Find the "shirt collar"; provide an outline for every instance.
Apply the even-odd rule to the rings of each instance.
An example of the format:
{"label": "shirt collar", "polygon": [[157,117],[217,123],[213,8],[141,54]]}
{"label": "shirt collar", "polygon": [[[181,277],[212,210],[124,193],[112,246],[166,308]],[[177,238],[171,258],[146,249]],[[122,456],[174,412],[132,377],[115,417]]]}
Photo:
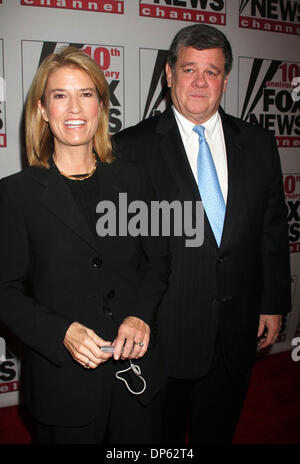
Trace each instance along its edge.
{"label": "shirt collar", "polygon": [[173,105],[173,106],[172,106],[176,121],[177,121],[180,131],[184,136],[188,138],[191,134],[195,125],[195,124],[190,121],[182,115]]}
{"label": "shirt collar", "polygon": [[[183,133],[185,137],[189,137],[193,131],[195,124],[190,121],[181,114],[173,105],[172,107],[174,112],[175,118],[178,124],[181,131],[181,133]],[[217,124],[220,122],[220,116],[218,112],[218,110],[211,118],[201,125],[205,127],[205,136],[208,138],[212,138],[212,135],[216,129]]]}

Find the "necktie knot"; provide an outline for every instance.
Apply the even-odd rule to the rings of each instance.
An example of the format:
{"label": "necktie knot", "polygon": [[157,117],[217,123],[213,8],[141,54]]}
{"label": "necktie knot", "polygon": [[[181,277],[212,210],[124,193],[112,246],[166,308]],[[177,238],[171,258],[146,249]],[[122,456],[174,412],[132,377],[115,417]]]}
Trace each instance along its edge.
{"label": "necktie knot", "polygon": [[201,125],[196,125],[195,127],[194,125],[193,131],[199,135],[199,142],[201,142],[205,140],[205,134],[204,136],[205,128],[205,127]]}

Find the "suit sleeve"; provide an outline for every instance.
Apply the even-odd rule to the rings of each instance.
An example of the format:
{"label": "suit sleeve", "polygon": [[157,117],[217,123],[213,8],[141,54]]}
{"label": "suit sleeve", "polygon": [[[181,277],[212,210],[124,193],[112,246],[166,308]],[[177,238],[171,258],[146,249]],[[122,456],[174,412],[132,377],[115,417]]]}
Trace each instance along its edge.
{"label": "suit sleeve", "polygon": [[285,314],[291,310],[291,296],[290,273],[287,215],[287,209],[284,198],[284,193],[279,155],[275,140],[273,137],[272,146],[272,158],[269,173],[269,182],[267,204],[265,211],[262,233],[261,250],[263,273],[263,286],[261,304],[261,314],[275,315],[276,314]]}
{"label": "suit sleeve", "polygon": [[12,186],[9,182],[2,180],[0,184],[0,258],[0,320],[24,343],[40,353],[56,365],[61,365],[66,353],[63,343],[65,333],[71,322],[62,318],[45,307],[37,304],[32,296],[27,296],[26,285],[31,268],[31,261],[30,242],[25,219],[20,206],[16,200]]}

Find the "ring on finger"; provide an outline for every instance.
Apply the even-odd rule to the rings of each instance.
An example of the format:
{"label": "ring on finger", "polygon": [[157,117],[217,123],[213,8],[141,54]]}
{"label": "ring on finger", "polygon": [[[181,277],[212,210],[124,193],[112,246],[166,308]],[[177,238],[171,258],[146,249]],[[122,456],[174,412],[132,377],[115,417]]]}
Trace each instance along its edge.
{"label": "ring on finger", "polygon": [[89,369],[90,367],[90,359],[88,359],[88,361],[84,366],[84,368]]}
{"label": "ring on finger", "polygon": [[136,343],[141,347],[145,346],[144,345],[144,344],[145,343],[141,342]]}

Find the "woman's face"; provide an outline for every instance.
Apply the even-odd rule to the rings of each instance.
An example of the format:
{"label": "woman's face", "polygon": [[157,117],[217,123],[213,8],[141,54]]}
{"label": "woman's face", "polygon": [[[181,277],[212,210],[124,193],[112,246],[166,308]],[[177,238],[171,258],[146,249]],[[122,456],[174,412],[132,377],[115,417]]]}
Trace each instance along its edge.
{"label": "woman's face", "polygon": [[49,76],[45,91],[43,104],[39,100],[39,107],[44,121],[48,122],[54,137],[54,147],[56,154],[60,151],[68,147],[77,147],[81,146],[92,150],[94,136],[98,127],[101,106],[95,85],[88,74],[84,70],[68,67],[64,67],[54,72]]}

